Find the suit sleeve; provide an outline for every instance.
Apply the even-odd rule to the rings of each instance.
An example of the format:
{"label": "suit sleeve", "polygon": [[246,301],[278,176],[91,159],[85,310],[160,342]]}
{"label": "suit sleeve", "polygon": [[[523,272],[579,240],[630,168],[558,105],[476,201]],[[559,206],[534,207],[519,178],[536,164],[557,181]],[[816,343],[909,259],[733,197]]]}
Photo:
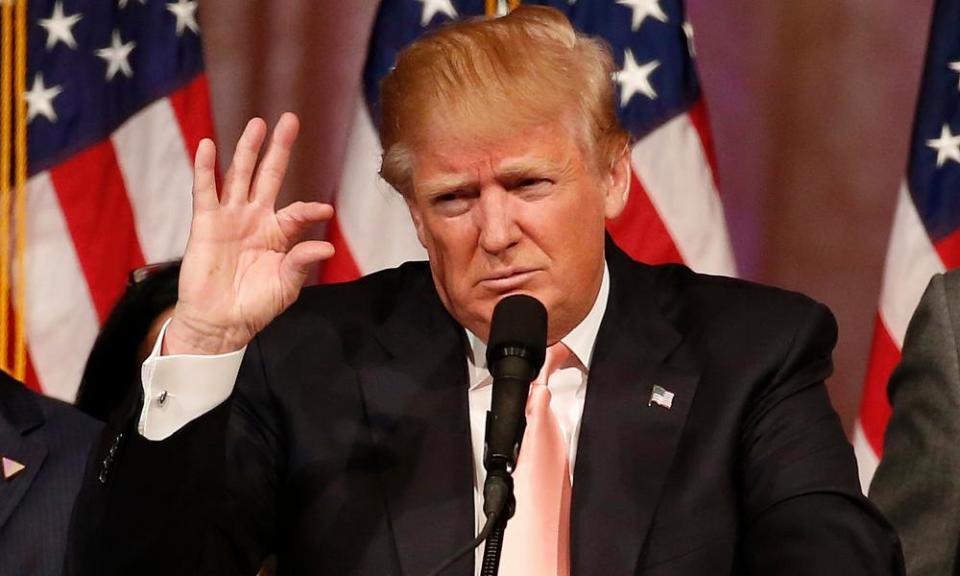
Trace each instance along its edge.
{"label": "suit sleeve", "polygon": [[934,276],[910,323],[904,343],[902,358],[889,383],[888,392],[893,410],[886,432],[883,457],[870,489],[870,497],[897,528],[902,538],[908,573],[912,575],[954,574],[960,535],[960,397],[960,367],[957,337],[953,328],[958,302],[950,302],[949,295],[959,293],[950,289],[960,278],[955,274]]}
{"label": "suit sleeve", "polygon": [[139,405],[132,407],[126,418],[110,427],[104,435],[96,457],[89,462],[84,483],[73,513],[65,572],[68,576],[96,574],[100,576],[192,574],[226,574],[235,575],[256,574],[265,556],[272,551],[276,505],[278,439],[270,415],[269,403],[257,340],[248,347],[236,389],[227,401],[194,420],[163,441],[151,441],[136,433]]}
{"label": "suit sleeve", "polygon": [[780,359],[770,367],[771,376],[751,401],[741,430],[741,466],[744,506],[742,560],[748,574],[875,576],[902,573],[902,559],[897,538],[891,527],[861,493],[854,455],[830,402],[823,382],[832,371],[831,352],[836,340],[836,323],[824,306],[812,304],[804,307],[796,332]]}

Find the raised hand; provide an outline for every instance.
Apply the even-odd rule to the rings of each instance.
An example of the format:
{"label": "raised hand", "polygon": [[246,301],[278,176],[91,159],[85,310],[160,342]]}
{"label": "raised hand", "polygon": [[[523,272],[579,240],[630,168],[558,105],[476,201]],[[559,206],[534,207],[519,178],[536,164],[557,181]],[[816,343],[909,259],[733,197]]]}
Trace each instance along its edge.
{"label": "raised hand", "polygon": [[241,136],[218,199],[215,177],[216,150],[212,141],[204,139],[199,145],[195,160],[192,225],[179,279],[179,298],[163,344],[163,354],[219,354],[240,349],[296,299],[312,264],[330,257],[334,249],[328,242],[300,239],[311,226],[333,216],[332,206],[316,202],[296,202],[276,212],[275,205],[299,128],[299,121],[295,115],[286,112],[278,121],[266,152],[258,166],[257,159],[267,131],[265,122],[257,117],[249,122]]}

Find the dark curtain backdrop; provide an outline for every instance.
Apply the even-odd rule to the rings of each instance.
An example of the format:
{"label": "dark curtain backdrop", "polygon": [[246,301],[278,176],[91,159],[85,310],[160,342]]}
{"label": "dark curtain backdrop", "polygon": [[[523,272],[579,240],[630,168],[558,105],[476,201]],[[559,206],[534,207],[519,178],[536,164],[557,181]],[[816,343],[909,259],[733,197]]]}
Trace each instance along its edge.
{"label": "dark curtain backdrop", "polygon": [[[848,429],[855,417],[867,360],[888,237],[899,183],[906,161],[906,151],[933,0],[799,0],[788,2],[721,0],[687,0],[689,16],[696,30],[695,45],[712,120],[725,208],[742,277],[801,291],[829,304],[841,324],[835,374],[829,383],[832,398]],[[201,0],[206,56],[222,162],[226,162],[246,119],[257,114],[273,122],[284,109],[298,112],[302,121],[302,136],[282,201],[304,198],[328,199],[336,187],[376,0]]]}

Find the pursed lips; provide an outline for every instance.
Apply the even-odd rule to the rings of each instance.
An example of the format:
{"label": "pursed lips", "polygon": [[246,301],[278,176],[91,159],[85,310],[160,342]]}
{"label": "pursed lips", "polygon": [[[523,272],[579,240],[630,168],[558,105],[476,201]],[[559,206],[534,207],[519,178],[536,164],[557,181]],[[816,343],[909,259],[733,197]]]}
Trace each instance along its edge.
{"label": "pursed lips", "polygon": [[501,270],[493,272],[482,278],[477,284],[486,288],[499,292],[504,292],[521,288],[525,284],[540,270],[533,268],[510,268],[512,269]]}

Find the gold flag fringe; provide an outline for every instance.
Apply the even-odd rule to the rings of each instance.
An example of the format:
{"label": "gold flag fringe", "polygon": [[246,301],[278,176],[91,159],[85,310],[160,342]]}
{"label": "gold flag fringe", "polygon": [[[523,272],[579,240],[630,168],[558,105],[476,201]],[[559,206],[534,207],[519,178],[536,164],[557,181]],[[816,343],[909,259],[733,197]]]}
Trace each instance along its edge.
{"label": "gold flag fringe", "polygon": [[17,73],[14,93],[16,106],[15,143],[16,148],[15,181],[16,242],[15,249],[15,311],[14,376],[23,382],[26,377],[26,294],[25,287],[26,213],[27,149],[27,109],[25,96],[26,92],[27,58],[27,0],[16,0],[16,27],[15,50]]}
{"label": "gold flag fringe", "polygon": [[[498,15],[500,2],[497,0],[486,0],[486,15],[489,17]],[[509,11],[512,11],[522,4],[521,0],[508,0],[507,5]]]}
{"label": "gold flag fringe", "polygon": [[[21,380],[26,376],[24,260],[26,239],[25,218],[25,194],[27,171],[26,144],[26,129],[27,111],[25,97],[26,87],[27,0],[0,0],[0,99],[0,368]],[[12,311],[10,307],[11,301],[15,304]],[[12,231],[11,220],[16,225]],[[13,334],[13,347],[10,339]]]}

